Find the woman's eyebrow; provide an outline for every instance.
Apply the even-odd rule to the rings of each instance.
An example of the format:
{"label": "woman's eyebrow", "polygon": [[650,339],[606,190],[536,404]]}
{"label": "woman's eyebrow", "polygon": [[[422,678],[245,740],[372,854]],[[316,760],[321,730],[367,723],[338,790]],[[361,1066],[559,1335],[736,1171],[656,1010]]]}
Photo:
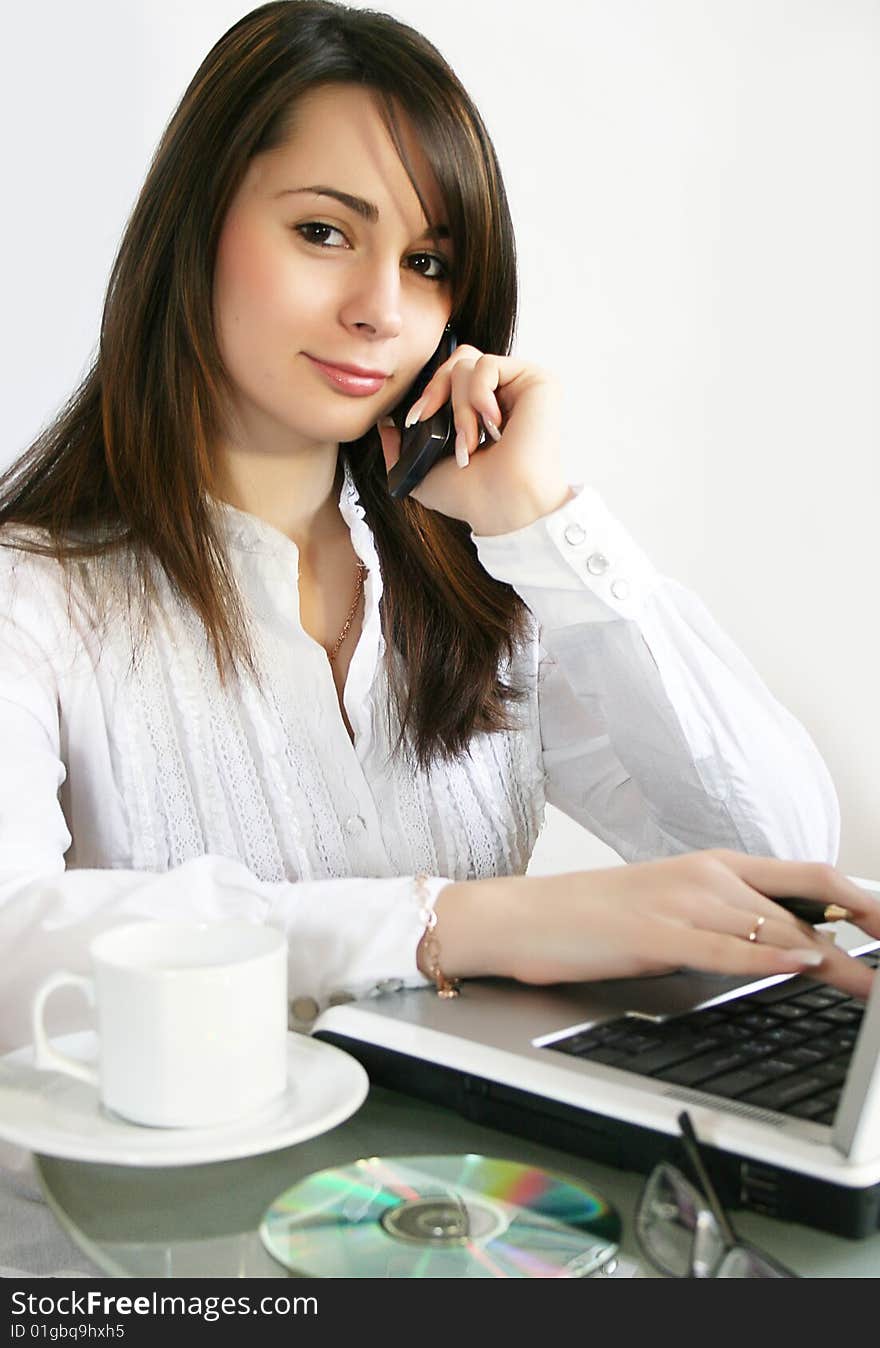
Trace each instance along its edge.
{"label": "woman's eyebrow", "polygon": [[[379,219],[379,211],[376,205],[358,196],[324,185],[313,185],[298,188],[284,189],[276,194],[277,198],[287,194],[308,193],[332,197],[371,223],[377,223]],[[429,237],[439,240],[449,240],[450,234],[447,225],[441,225],[426,229],[421,237]]]}

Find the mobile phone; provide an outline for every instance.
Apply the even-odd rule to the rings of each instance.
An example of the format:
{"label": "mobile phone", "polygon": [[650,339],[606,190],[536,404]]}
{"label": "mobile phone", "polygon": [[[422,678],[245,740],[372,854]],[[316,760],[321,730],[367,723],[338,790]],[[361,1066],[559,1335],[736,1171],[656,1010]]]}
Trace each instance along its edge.
{"label": "mobile phone", "polygon": [[441,456],[454,454],[454,436],[453,411],[451,399],[431,416],[408,428],[403,425],[407,412],[421,396],[437,369],[450,357],[457,347],[457,338],[452,328],[445,332],[434,354],[423,368],[404,398],[390,414],[401,433],[400,457],[387,475],[389,494],[396,499],[403,499],[419,484]]}

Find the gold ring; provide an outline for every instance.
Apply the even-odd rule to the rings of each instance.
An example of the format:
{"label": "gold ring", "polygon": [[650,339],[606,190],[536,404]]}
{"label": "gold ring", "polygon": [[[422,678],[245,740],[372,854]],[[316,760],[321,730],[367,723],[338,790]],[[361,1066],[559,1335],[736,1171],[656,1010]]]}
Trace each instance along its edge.
{"label": "gold ring", "polygon": [[748,941],[753,943],[757,942],[759,933],[766,920],[766,919],[763,915],[756,918],[753,926],[749,932],[747,937]]}

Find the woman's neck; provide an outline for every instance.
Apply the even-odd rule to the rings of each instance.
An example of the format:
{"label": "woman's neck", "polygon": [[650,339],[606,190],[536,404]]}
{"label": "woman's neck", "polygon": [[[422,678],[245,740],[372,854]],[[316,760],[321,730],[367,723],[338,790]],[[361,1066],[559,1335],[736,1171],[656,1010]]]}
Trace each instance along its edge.
{"label": "woman's neck", "polygon": [[214,494],[221,500],[262,520],[284,534],[296,544],[301,554],[310,555],[326,541],[338,534],[341,520],[338,505],[343,478],[343,463],[339,453],[333,460],[329,456],[304,462],[272,461],[231,451],[223,455],[222,472]]}

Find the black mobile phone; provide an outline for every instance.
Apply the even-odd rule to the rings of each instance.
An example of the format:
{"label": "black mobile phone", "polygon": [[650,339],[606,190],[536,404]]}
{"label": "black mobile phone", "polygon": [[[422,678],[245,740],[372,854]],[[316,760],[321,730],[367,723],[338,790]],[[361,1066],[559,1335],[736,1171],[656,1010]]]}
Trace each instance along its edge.
{"label": "black mobile phone", "polygon": [[454,453],[454,431],[452,402],[450,400],[431,416],[408,428],[403,425],[407,412],[421,396],[436,371],[454,352],[458,344],[454,330],[448,329],[444,333],[434,354],[423,368],[404,398],[390,414],[401,433],[400,457],[388,474],[389,494],[397,500],[406,497],[423,479],[440,457]]}

